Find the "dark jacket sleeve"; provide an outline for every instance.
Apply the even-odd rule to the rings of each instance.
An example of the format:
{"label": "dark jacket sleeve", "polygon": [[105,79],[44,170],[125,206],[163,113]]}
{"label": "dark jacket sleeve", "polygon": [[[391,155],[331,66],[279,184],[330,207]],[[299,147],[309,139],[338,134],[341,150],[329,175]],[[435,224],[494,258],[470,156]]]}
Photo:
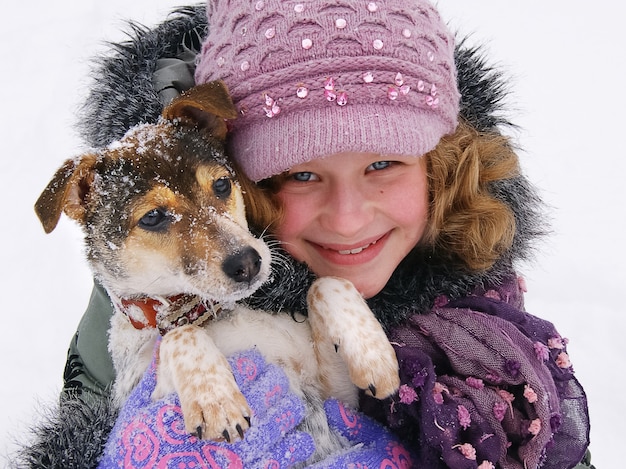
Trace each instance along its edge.
{"label": "dark jacket sleeve", "polygon": [[88,400],[109,397],[111,386],[115,376],[112,362],[108,347],[108,331],[111,317],[113,313],[113,307],[107,294],[101,285],[95,282],[87,309],[70,344],[64,374],[64,383],[62,395],[62,399],[78,397]]}

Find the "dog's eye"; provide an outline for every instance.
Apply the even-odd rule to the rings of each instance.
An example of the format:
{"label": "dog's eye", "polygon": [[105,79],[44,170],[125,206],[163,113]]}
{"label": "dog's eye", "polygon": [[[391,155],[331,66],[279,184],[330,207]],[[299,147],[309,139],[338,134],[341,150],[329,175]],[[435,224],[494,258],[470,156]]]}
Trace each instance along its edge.
{"label": "dog's eye", "polygon": [[138,222],[138,226],[146,230],[155,232],[164,231],[167,227],[170,221],[170,218],[165,210],[160,208],[156,208],[146,213]]}
{"label": "dog's eye", "polygon": [[213,182],[213,190],[215,194],[218,198],[222,199],[226,198],[230,196],[232,188],[230,179],[226,177],[223,177],[218,179]]}

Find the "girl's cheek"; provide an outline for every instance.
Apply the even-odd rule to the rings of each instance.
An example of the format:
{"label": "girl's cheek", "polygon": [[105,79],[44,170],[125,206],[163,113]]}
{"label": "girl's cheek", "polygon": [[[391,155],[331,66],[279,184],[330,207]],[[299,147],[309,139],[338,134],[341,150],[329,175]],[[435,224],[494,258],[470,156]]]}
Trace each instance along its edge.
{"label": "girl's cheek", "polygon": [[283,208],[283,215],[282,220],[277,230],[278,237],[283,237],[292,236],[296,234],[305,227],[312,213],[308,203],[306,203],[306,198],[290,196],[283,193],[280,197]]}

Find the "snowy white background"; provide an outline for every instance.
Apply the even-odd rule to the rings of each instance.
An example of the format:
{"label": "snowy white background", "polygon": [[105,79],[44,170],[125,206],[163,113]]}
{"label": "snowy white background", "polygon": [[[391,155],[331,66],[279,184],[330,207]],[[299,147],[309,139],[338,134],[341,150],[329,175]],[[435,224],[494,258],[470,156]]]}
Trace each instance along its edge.
{"label": "snowy white background", "polygon": [[[624,338],[626,322],[622,300],[626,289],[624,241],[626,152],[623,144],[625,103],[624,76],[626,69],[623,29],[624,8],[617,2],[584,2],[577,0],[506,2],[499,0],[438,0],[443,16],[457,29],[486,45],[491,60],[509,74],[514,92],[509,101],[510,118],[521,127],[515,137],[526,151],[522,155],[523,166],[552,208],[554,235],[543,245],[537,262],[522,267],[529,286],[527,309],[552,321],[570,341],[570,354],[581,381],[585,384],[591,408],[593,458],[599,469],[617,468],[623,458],[624,396],[626,392]],[[91,288],[91,277],[82,257],[81,237],[76,227],[64,219],[52,235],[44,235],[31,206],[61,162],[84,149],[74,130],[75,114],[88,86],[89,59],[104,49],[104,40],[122,40],[127,18],[152,26],[164,19],[167,13],[184,0],[34,1],[4,5],[0,30],[0,105],[0,192],[4,214],[0,236],[1,296],[0,345],[0,465],[15,440],[21,440],[39,405],[55,400],[59,391],[67,346],[86,306]]]}

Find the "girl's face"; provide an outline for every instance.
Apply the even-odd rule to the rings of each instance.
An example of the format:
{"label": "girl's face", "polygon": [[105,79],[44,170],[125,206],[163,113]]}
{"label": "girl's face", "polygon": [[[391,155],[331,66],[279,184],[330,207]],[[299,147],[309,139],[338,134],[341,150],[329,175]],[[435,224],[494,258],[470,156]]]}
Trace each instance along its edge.
{"label": "girl's face", "polygon": [[319,276],[338,276],[352,281],[365,298],[369,298],[381,291],[400,262],[418,242],[426,229],[428,213],[428,185],[424,158],[404,156],[382,156],[372,153],[345,152],[292,167],[278,194],[284,208],[284,218],[277,231],[277,235],[288,252],[298,260],[304,262]]}

